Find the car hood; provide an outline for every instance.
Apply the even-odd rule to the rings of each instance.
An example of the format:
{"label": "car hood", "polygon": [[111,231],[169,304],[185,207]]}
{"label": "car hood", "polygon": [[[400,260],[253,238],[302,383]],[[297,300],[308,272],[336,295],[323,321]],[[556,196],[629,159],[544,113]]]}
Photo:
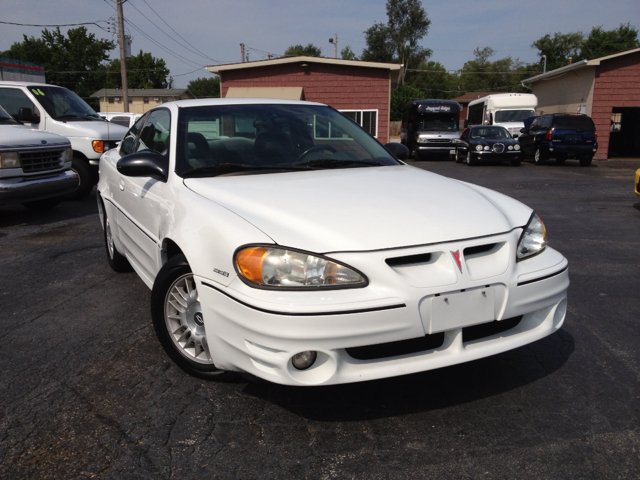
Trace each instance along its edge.
{"label": "car hood", "polygon": [[113,140],[117,141],[122,140],[127,132],[128,128],[106,121],[99,120],[81,121],[70,121],[66,122],[58,121],[47,118],[47,122],[46,129],[65,136],[69,138],[77,137],[106,140]]}
{"label": "car hood", "polygon": [[396,166],[356,168],[303,172],[295,172],[184,179],[185,185],[198,194],[236,213],[268,235],[278,244],[320,253],[385,249],[436,243],[501,233],[526,224],[531,214],[530,208],[510,198],[483,188],[456,181],[413,167],[400,165]]}
{"label": "car hood", "polygon": [[0,148],[4,150],[15,148],[35,147],[56,146],[67,147],[71,145],[67,138],[52,133],[31,128],[23,125],[15,124],[5,125],[0,126]]}

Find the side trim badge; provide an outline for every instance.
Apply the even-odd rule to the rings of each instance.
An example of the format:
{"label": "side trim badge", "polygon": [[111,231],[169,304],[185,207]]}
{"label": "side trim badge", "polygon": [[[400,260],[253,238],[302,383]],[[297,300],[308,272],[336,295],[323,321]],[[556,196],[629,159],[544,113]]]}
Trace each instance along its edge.
{"label": "side trim badge", "polygon": [[464,273],[462,271],[461,263],[460,254],[459,250],[455,251],[450,251],[460,271],[460,273]]}

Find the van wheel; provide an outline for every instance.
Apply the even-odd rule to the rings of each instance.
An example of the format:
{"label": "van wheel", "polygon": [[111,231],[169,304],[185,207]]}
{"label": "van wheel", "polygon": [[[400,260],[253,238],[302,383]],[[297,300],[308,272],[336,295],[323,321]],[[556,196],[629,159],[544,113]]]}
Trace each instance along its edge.
{"label": "van wheel", "polygon": [[587,157],[580,157],[579,161],[581,166],[585,167],[591,165],[593,157],[589,156],[585,156]]}
{"label": "van wheel", "polygon": [[541,147],[536,147],[535,153],[534,156],[534,163],[537,165],[542,165],[546,163],[546,157],[542,152],[540,148]]}
{"label": "van wheel", "polygon": [[92,191],[95,183],[94,175],[92,175],[91,169],[87,161],[74,157],[72,160],[72,170],[78,174],[79,180],[79,184],[76,190],[65,195],[65,199],[79,200],[83,199],[89,195]]}

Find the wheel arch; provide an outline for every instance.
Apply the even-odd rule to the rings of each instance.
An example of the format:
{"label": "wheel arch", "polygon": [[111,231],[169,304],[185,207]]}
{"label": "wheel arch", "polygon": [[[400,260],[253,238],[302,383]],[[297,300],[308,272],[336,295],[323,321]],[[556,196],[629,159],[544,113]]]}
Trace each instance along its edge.
{"label": "wheel arch", "polygon": [[170,260],[178,255],[183,255],[186,259],[186,256],[183,251],[178,245],[175,241],[170,238],[166,238],[162,241],[161,252],[161,259],[162,265],[166,264]]}

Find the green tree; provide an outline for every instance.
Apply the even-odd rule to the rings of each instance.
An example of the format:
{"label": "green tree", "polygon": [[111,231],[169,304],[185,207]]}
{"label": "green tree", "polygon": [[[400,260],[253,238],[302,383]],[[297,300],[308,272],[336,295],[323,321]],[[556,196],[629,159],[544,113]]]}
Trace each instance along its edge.
{"label": "green tree", "polygon": [[422,6],[421,0],[387,0],[386,8],[388,20],[386,24],[376,23],[370,28],[364,32],[367,46],[362,55],[363,60],[389,62],[397,62],[405,65],[401,78],[402,85],[404,85],[406,69],[415,67],[423,62],[431,56],[432,51],[417,44],[427,34],[431,22]]}
{"label": "green tree", "polygon": [[391,92],[390,105],[390,121],[401,121],[403,116],[404,106],[409,102],[414,100],[427,98],[421,90],[411,85],[406,85],[404,86],[400,86]]}
{"label": "green tree", "polygon": [[284,53],[284,57],[299,56],[308,56],[321,57],[321,49],[310,43],[306,46],[298,45],[294,45],[287,48]]}
{"label": "green tree", "polygon": [[546,54],[546,67],[547,71],[559,68],[568,64],[569,57],[572,57],[573,62],[577,61],[581,59],[581,50],[584,39],[583,33],[579,32],[564,34],[557,32],[552,36],[548,34],[533,42],[531,47],[539,50],[538,54],[540,58],[540,67],[544,62],[544,57]]}
{"label": "green tree", "polygon": [[459,85],[461,91],[520,91],[522,88],[519,81],[526,76],[526,72],[530,73],[530,67],[524,68],[525,64],[518,59],[514,59],[510,56],[494,61],[489,60],[496,52],[490,47],[479,48],[479,47],[474,50],[474,59],[466,62],[460,72]]}
{"label": "green tree", "polygon": [[458,96],[458,92],[454,92],[458,78],[449,73],[443,65],[438,62],[432,61],[423,61],[417,68],[409,70],[406,77],[406,86],[410,86],[415,88],[420,92],[420,96],[412,100],[430,98],[449,99]]}
{"label": "green tree", "polygon": [[350,46],[347,46],[341,50],[341,57],[342,59],[351,60],[358,60],[358,59],[354,52],[352,51]]}
{"label": "green tree", "polygon": [[621,24],[618,29],[608,31],[604,31],[601,26],[593,27],[589,35],[582,44],[580,55],[581,59],[592,59],[613,54],[622,51],[640,46],[638,38],[638,30],[628,24]]}
{"label": "green tree", "polygon": [[[127,87],[130,89],[169,88],[169,82],[167,78],[170,72],[164,60],[153,57],[150,53],[140,50],[139,54],[126,59],[127,77]],[[120,59],[113,59],[107,66],[102,68],[105,75],[104,83],[106,88],[122,88],[122,83],[120,69]]]}
{"label": "green tree", "polygon": [[220,79],[219,75],[214,77],[204,78],[198,78],[189,82],[186,88],[197,98],[220,98]]}
{"label": "green tree", "polygon": [[[104,81],[100,72],[101,66],[109,59],[109,51],[115,48],[115,44],[109,40],[97,39],[94,34],[87,33],[87,29],[83,26],[68,30],[66,36],[62,34],[59,27],[51,31],[44,29],[39,39],[23,35],[24,40],[13,44],[8,50],[4,51],[0,55],[21,60],[28,61],[44,65],[47,82],[65,87],[75,92],[89,102],[89,96],[103,86]],[[91,99],[95,101],[97,108],[97,99]]]}

